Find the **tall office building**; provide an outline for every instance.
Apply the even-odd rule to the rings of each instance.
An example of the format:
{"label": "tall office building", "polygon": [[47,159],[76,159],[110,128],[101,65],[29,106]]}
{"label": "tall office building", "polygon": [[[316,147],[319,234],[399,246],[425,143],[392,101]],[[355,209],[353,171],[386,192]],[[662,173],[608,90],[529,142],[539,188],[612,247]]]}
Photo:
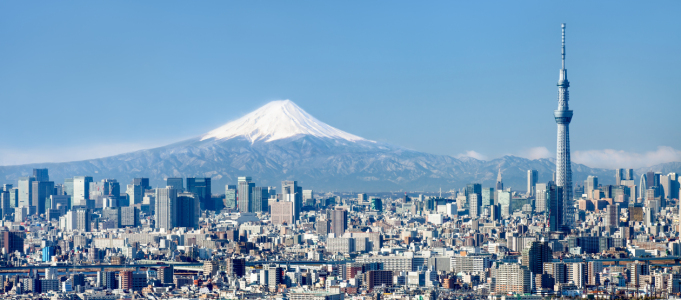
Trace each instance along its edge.
{"label": "tall office building", "polygon": [[207,210],[215,210],[216,208],[215,204],[212,199],[211,195],[211,178],[187,178],[186,192],[194,193],[199,199],[201,208]]}
{"label": "tall office building", "polygon": [[268,203],[269,196],[267,187],[251,187],[251,212],[265,212],[269,211],[268,208],[269,204]]}
{"label": "tall office building", "polygon": [[64,189],[63,187],[64,194],[71,196],[75,195],[74,194],[74,179],[72,178],[68,178],[64,179],[64,185],[63,183]]}
{"label": "tall office building", "polygon": [[88,205],[86,201],[90,199],[90,183],[94,182],[92,176],[77,176],[73,178],[74,194],[72,198],[72,205],[76,206],[77,205],[84,206]]}
{"label": "tall office building", "polygon": [[142,185],[128,184],[126,190],[126,192],[128,196],[129,201],[129,205],[141,204],[143,201],[144,195],[144,191]]}
{"label": "tall office building", "polygon": [[341,237],[345,232],[347,228],[348,212],[343,209],[336,209],[330,211],[331,228],[331,232],[337,237]]}
{"label": "tall office building", "polygon": [[549,222],[549,227],[550,231],[559,231],[563,230],[564,220],[564,215],[565,211],[563,207],[565,204],[563,195],[564,191],[562,187],[558,186],[552,181],[547,183],[547,199],[546,201],[549,214],[548,218]]}
{"label": "tall office building", "polygon": [[494,197],[494,188],[483,188],[482,191],[482,208],[486,207],[491,206],[495,204]]}
{"label": "tall office building", "polygon": [[620,168],[621,169],[616,169],[615,179],[615,185],[617,186],[621,185],[621,181],[625,179],[624,177],[625,175],[625,170]]}
{"label": "tall office building", "polygon": [[189,228],[198,229],[199,227],[200,205],[199,201],[196,196],[192,193],[181,193],[177,195],[176,210],[177,215],[175,219],[176,221],[174,225],[176,227],[185,227]]}
{"label": "tall office building", "polygon": [[679,191],[681,188],[679,180],[679,176],[675,173],[670,173],[666,176],[669,178],[670,182],[670,191],[668,195],[669,200],[670,199],[679,199]]}
{"label": "tall office building", "polygon": [[302,187],[298,186],[296,181],[282,181],[282,196],[285,201],[290,201],[294,203],[294,221],[297,221],[299,218],[303,203],[302,198],[303,198],[302,191]]}
{"label": "tall office building", "polygon": [[543,213],[548,211],[548,197],[547,184],[543,183],[537,183],[535,186],[535,212],[539,213]]}
{"label": "tall office building", "polygon": [[573,191],[572,184],[572,180],[569,133],[569,125],[573,115],[573,111],[569,109],[569,91],[568,93],[569,82],[567,78],[567,71],[565,67],[565,25],[563,22],[562,27],[562,70],[561,68],[558,84],[559,91],[558,104],[558,109],[554,111],[554,115],[557,125],[557,147],[556,170],[556,185],[562,188],[562,202],[564,219],[562,224],[571,229],[574,225],[575,216],[572,193]]}
{"label": "tall office building", "polygon": [[226,185],[225,188],[225,197],[224,204],[225,208],[232,209],[236,209],[237,207],[237,186],[235,185]]}
{"label": "tall office building", "polygon": [[38,181],[49,181],[48,169],[33,169],[33,177]]}
{"label": "tall office building", "polygon": [[497,192],[503,191],[503,185],[502,178],[501,169],[499,169],[497,179],[495,188]]}
{"label": "tall office building", "polygon": [[138,185],[142,186],[143,190],[143,192],[149,189],[151,189],[149,182],[149,178],[134,178],[132,182],[133,185]]}
{"label": "tall office building", "polygon": [[43,214],[46,212],[46,208],[49,209],[50,205],[50,197],[54,192],[54,182],[48,181],[39,181],[35,180],[37,181],[32,182],[32,195],[31,206],[35,207],[36,214]]}
{"label": "tall office building", "polygon": [[26,206],[27,207],[32,205],[33,183],[36,179],[33,177],[21,177],[18,181],[18,188],[19,194],[18,207]]}
{"label": "tall office building", "polygon": [[584,182],[584,186],[585,192],[587,195],[587,199],[594,199],[593,194],[594,190],[599,188],[598,178],[599,177],[590,175],[587,178]]}
{"label": "tall office building", "polygon": [[166,186],[170,186],[177,190],[179,192],[185,191],[184,190],[183,178],[167,178],[166,181]]}
{"label": "tall office building", "polygon": [[156,188],[156,207],[155,214],[156,228],[163,228],[169,230],[173,228],[176,224],[177,208],[177,190],[171,187],[164,188]]}
{"label": "tall office building", "polygon": [[238,195],[237,197],[238,205],[237,205],[240,212],[253,212],[252,205],[252,188],[256,186],[252,181],[251,177],[238,177],[238,182],[237,186],[238,190]]}
{"label": "tall office building", "polygon": [[527,173],[527,195],[530,197],[535,197],[535,191],[536,185],[538,181],[538,171],[536,170],[528,170]]}

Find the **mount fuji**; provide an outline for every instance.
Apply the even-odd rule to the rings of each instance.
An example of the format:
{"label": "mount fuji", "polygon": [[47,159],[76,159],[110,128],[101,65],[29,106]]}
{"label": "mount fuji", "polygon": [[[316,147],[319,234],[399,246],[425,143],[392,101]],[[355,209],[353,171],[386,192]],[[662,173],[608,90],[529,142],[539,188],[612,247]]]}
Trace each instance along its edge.
{"label": "mount fuji", "polygon": [[[531,168],[539,171],[541,181],[548,181],[556,167],[551,159],[532,160],[511,156],[507,156],[489,161],[429,154],[366,139],[337,129],[318,120],[289,100],[271,102],[248,114],[198,137],[161,147],[102,158],[71,162],[21,165],[0,167],[0,178],[11,184],[20,177],[30,175],[33,168],[49,168],[50,176],[56,183],[73,176],[93,176],[95,180],[114,177],[123,185],[138,177],[148,177],[154,186],[163,186],[167,177],[211,177],[214,194],[224,192],[224,184],[235,184],[238,176],[251,176],[259,186],[278,186],[282,180],[297,180],[301,186],[319,191],[367,191],[430,190],[459,188],[470,182],[479,182],[486,186],[493,186],[498,169],[502,170],[505,185],[524,190],[526,171]],[[613,170],[595,169],[573,163],[574,182],[578,182],[590,175],[597,175],[605,185],[614,174]]]}

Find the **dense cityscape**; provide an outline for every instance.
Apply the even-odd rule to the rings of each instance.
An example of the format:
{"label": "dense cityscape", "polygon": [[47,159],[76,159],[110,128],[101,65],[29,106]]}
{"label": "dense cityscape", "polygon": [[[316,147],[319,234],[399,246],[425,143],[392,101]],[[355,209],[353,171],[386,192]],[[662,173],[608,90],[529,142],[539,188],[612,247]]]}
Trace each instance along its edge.
{"label": "dense cityscape", "polygon": [[[251,174],[231,174],[239,180],[218,187],[211,175],[165,177],[165,184],[155,186],[149,176],[119,181],[108,174],[82,174],[67,178],[50,178],[50,168],[36,164],[30,174],[0,182],[0,249],[0,297],[7,299],[60,299],[101,300],[124,299],[269,299],[295,300],[444,299],[536,300],[558,298],[608,299],[651,298],[681,299],[681,217],[680,200],[681,180],[678,173],[649,171],[639,174],[627,166],[612,171],[612,178],[600,178],[613,184],[601,184],[597,175],[577,179],[572,170],[569,127],[574,112],[570,109],[566,63],[565,27],[563,23],[557,109],[552,113],[558,130],[554,173],[541,175],[537,170],[526,170],[526,186],[504,186],[504,170],[500,165],[494,187],[472,182],[464,186],[449,186],[445,191],[415,192],[318,191],[283,173],[280,186],[266,186]],[[311,133],[326,138],[353,141],[362,139],[324,125],[318,127],[287,129],[295,136]],[[200,139],[225,139],[251,135],[232,132],[233,122]],[[286,102],[274,108],[293,111],[291,103]],[[276,135],[258,131],[263,140]],[[551,180],[540,183],[540,175]]]}

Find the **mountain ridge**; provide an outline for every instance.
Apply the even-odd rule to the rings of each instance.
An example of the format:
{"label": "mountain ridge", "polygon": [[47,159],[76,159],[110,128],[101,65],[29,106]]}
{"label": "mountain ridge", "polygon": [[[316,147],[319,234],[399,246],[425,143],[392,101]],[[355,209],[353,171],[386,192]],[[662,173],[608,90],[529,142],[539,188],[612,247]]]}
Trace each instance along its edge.
{"label": "mountain ridge", "polygon": [[[282,180],[296,180],[305,188],[328,191],[335,190],[378,192],[383,191],[457,189],[474,182],[493,187],[498,169],[501,168],[505,186],[524,191],[526,187],[526,170],[538,169],[540,182],[550,181],[555,165],[552,158],[532,160],[514,156],[507,156],[485,161],[469,157],[460,159],[450,156],[425,153],[389,144],[367,140],[332,127],[316,119],[289,100],[270,103],[251,113],[217,128],[204,135],[159,147],[100,158],[71,162],[0,166],[0,177],[7,183],[14,183],[20,177],[30,175],[32,168],[48,168],[52,179],[58,183],[71,176],[93,176],[95,180],[114,177],[123,185],[138,177],[149,177],[153,186],[163,186],[165,177],[211,177],[213,193],[223,193],[225,184],[235,184],[238,176],[252,176],[258,186],[279,186]],[[593,168],[573,163],[573,182],[580,183],[589,175],[597,175],[603,184],[614,183],[614,170]],[[655,170],[681,173],[681,163],[670,163],[654,166]]]}

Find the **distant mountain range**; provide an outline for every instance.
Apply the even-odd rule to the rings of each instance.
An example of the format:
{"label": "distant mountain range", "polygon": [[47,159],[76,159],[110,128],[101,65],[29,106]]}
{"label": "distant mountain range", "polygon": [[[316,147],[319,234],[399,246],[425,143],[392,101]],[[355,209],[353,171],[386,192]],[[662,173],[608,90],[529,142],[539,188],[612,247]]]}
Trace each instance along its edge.
{"label": "distant mountain range", "polygon": [[[297,180],[301,186],[319,191],[430,191],[460,188],[471,182],[481,183],[485,186],[494,186],[498,170],[502,172],[504,185],[522,191],[526,190],[526,172],[530,169],[539,170],[539,181],[549,181],[555,169],[553,159],[532,160],[513,156],[506,156],[488,161],[424,153],[365,139],[334,128],[316,119],[289,100],[271,102],[239,119],[218,128],[202,136],[158,148],[137,151],[103,158],[71,162],[0,166],[0,177],[4,182],[13,183],[20,177],[30,175],[33,168],[49,168],[50,179],[58,183],[67,177],[89,175],[95,179],[114,178],[124,185],[137,177],[149,177],[153,186],[163,186],[167,177],[211,177],[213,193],[224,193],[225,184],[236,184],[237,176],[251,176],[258,186],[280,186],[281,180]],[[573,163],[573,181],[578,184],[589,175],[597,175],[602,184],[614,183],[614,170],[593,168]],[[650,170],[681,173],[681,161],[635,170],[638,175]]]}

